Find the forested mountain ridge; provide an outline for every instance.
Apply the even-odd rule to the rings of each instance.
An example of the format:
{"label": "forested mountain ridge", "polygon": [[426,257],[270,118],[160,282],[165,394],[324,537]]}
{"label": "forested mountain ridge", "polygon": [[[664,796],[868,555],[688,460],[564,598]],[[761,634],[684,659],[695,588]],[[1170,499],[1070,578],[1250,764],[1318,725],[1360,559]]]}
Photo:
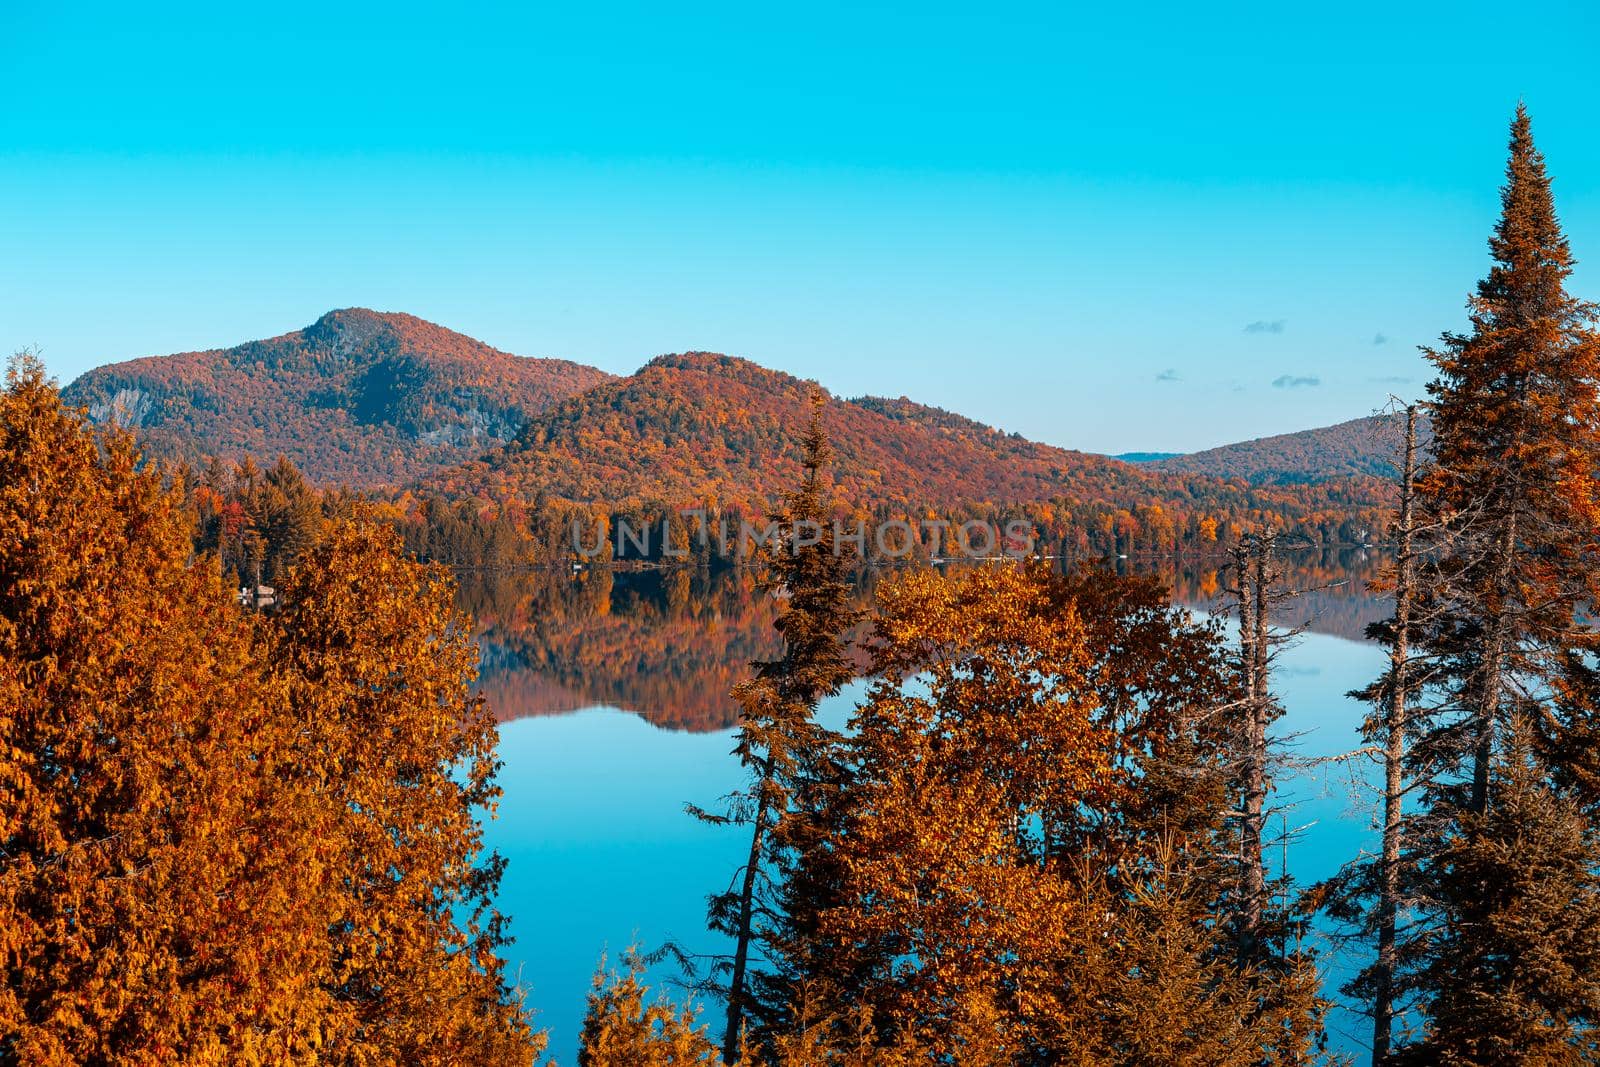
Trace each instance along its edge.
{"label": "forested mountain ridge", "polygon": [[1320,541],[1365,540],[1380,524],[1386,489],[1354,463],[1334,473],[1235,480],[1235,473],[1145,464],[1045,445],[903,397],[837,398],[813,382],[742,359],[703,351],[660,356],[625,378],[566,361],[520,358],[409,315],[349,309],[329,313],[304,330],[231,348],[130,361],[93,370],[67,388],[64,398],[100,421],[132,426],[147,454],[201,463],[208,457],[286,457],[314,483],[394,492],[408,516],[423,497],[454,501],[467,521],[491,516],[532,536],[545,501],[597,507],[610,515],[696,506],[760,516],[799,474],[796,431],[815,396],[839,453],[832,469],[832,506],[864,516],[1019,518],[1064,552],[1157,552],[1229,538],[1257,523],[1301,529]]}
{"label": "forested mountain ridge", "polygon": [[614,502],[646,498],[688,503],[704,500],[764,503],[798,476],[795,428],[814,392],[823,397],[825,421],[840,450],[834,477],[844,502],[861,505],[1043,500],[1063,495],[1106,500],[1140,496],[1157,478],[1132,466],[1100,456],[1039,444],[903,398],[842,400],[811,383],[740,358],[703,351],[657,357],[632,376],[611,380],[538,414],[507,447],[429,479],[433,485],[492,498],[542,488],[546,494],[573,500]]}
{"label": "forested mountain ridge", "polygon": [[1173,472],[1041,444],[905,398],[840,399],[808,381],[732,356],[692,352],[658,357],[631,376],[611,379],[534,417],[514,441],[479,458],[420,479],[413,492],[500,510],[539,512],[541,502],[561,501],[657,525],[677,508],[700,507],[715,512],[762,515],[800,475],[797,434],[815,397],[833,446],[831,508],[878,517],[1020,519],[1034,529],[1041,545],[1062,553],[1160,552],[1227,541],[1260,523],[1300,531],[1316,542],[1364,541],[1380,528],[1389,490],[1377,478],[1358,476],[1292,485],[1248,485],[1208,475]]}
{"label": "forested mountain ridge", "polygon": [[[1170,472],[1205,474],[1221,478],[1242,478],[1253,484],[1293,485],[1360,476],[1394,478],[1404,415],[1383,414],[1360,418],[1329,426],[1229,444],[1189,454],[1160,456],[1145,461],[1150,468]],[[1420,431],[1423,445],[1432,439],[1425,417]]]}
{"label": "forested mountain ridge", "polygon": [[210,456],[287,456],[314,481],[366,487],[399,483],[481,453],[515,435],[533,413],[609,378],[602,370],[569,361],[516,356],[411,315],[352,308],[329,312],[302,330],[229,348],[141,358],[100,367],[81,376],[62,392],[67,403],[85,408],[96,423],[115,421],[136,429],[147,452],[194,461]]}

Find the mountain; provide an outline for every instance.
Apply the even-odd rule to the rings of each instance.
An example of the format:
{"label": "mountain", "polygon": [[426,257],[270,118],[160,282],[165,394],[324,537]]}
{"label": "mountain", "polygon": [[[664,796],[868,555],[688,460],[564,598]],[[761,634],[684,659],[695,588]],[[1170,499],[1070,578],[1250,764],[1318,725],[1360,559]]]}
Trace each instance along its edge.
{"label": "mountain", "polygon": [[[94,370],[69,386],[65,397],[98,420],[134,427],[148,453],[189,459],[287,456],[315,482],[408,489],[491,505],[566,501],[635,507],[710,505],[758,514],[799,479],[799,440],[814,396],[838,453],[829,470],[835,501],[865,514],[976,515],[1023,508],[1042,536],[1065,551],[1166,551],[1179,544],[1203,545],[1258,523],[1311,528],[1324,540],[1363,540],[1379,522],[1383,488],[1352,456],[1371,456],[1348,431],[1342,453],[1328,430],[1237,446],[1255,466],[1223,450],[1141,464],[1039,444],[904,397],[837,398],[808,381],[731,356],[700,352],[660,356],[625,378],[569,362],[517,357],[412,316],[350,309],[328,313],[306,329],[233,348],[135,360]],[[526,506],[512,509],[513,523],[545,512]]]}
{"label": "mountain", "polygon": [[1157,462],[1178,457],[1183,453],[1161,452],[1125,452],[1127,453],[1114,454],[1111,458],[1130,463],[1140,464]]}
{"label": "mountain", "polygon": [[798,477],[798,440],[813,393],[823,398],[825,424],[838,452],[832,471],[841,496],[851,504],[925,505],[1042,500],[1066,494],[1083,501],[1145,498],[1158,480],[1139,468],[1105,457],[1046,446],[904,398],[837,399],[811,383],[739,358],[703,352],[658,357],[631,376],[609,380],[532,417],[516,439],[497,451],[427,479],[434,487],[496,499],[512,494],[529,495],[536,486],[551,496],[581,501],[659,500],[681,505],[708,500],[760,503],[794,485]]}
{"label": "mountain", "polygon": [[[1387,479],[1395,477],[1404,431],[1404,414],[1386,414],[1356,419],[1327,427],[1262,438],[1188,454],[1159,459],[1148,464],[1151,469],[1175,473],[1203,474],[1226,479],[1243,479],[1254,485],[1283,485],[1312,484],[1351,477],[1372,476]],[[1419,442],[1424,448],[1432,437],[1425,420],[1419,428]]]}
{"label": "mountain", "polygon": [[62,391],[67,402],[84,407],[95,422],[116,422],[136,429],[148,452],[196,461],[212,455],[235,458],[248,453],[267,460],[285,454],[314,481],[364,487],[401,483],[480,454],[515,437],[530,417],[611,377],[598,369],[566,361],[516,356],[410,315],[353,308],[330,312],[302,330],[229,348],[137,359],[96,368]]}

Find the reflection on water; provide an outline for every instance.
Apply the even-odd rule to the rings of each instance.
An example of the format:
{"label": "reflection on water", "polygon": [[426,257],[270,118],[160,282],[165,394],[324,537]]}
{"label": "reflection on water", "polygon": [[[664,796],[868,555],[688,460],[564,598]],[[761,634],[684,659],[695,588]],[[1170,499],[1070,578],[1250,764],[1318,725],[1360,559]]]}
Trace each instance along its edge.
{"label": "reflection on water", "polygon": [[479,619],[481,651],[480,684],[500,720],[563,713],[584,707],[605,706],[637,713],[656,726],[702,732],[724,728],[735,720],[728,689],[744,675],[750,660],[772,656],[778,649],[773,598],[760,594],[749,571],[708,572],[692,570],[617,572],[602,569],[570,574],[543,572],[468,577],[463,586],[463,601]]}
{"label": "reflection on water", "polygon": [[[602,951],[615,954],[634,941],[650,949],[672,938],[700,953],[725,949],[704,928],[705,895],[725,886],[743,847],[737,830],[711,828],[683,814],[686,801],[708,807],[742,783],[731,753],[734,712],[726,693],[752,659],[775,653],[774,602],[759,592],[747,572],[682,572],[533,573],[464,578],[460,601],[479,618],[483,660],[482,685],[500,718],[503,798],[487,842],[509,860],[499,902],[512,919],[511,972],[527,986],[558,1063],[573,1066],[589,978]],[[1302,758],[1326,757],[1354,748],[1363,708],[1343,695],[1369,681],[1382,666],[1379,649],[1358,639],[1386,607],[1365,588],[1379,568],[1371,554],[1349,550],[1296,556],[1286,568],[1286,585],[1306,593],[1282,621],[1308,630],[1283,656],[1274,682],[1288,712],[1277,728]],[[1301,886],[1326,877],[1374,839],[1366,766],[1339,763],[1283,775],[1275,798],[1285,825],[1296,832],[1286,852],[1293,875]],[[1226,577],[1213,565],[1134,566],[1164,576],[1179,603],[1214,611]],[[1336,1012],[1331,1022],[1335,1047],[1358,1052],[1365,1023],[1347,1012]],[[820,709],[823,721],[840,728],[864,689],[861,681]],[[1352,964],[1331,951],[1324,958],[1333,990]]]}
{"label": "reflection on water", "polygon": [[[462,576],[461,603],[479,619],[482,659],[479,683],[500,721],[603,706],[634,712],[658,727],[702,732],[724,729],[734,724],[737,714],[728,693],[754,659],[771,657],[778,651],[773,597],[759,590],[749,570],[709,572],[682,568],[668,571],[470,573]],[[1283,606],[1281,623],[1317,633],[1360,641],[1367,625],[1387,612],[1366,586],[1377,575],[1378,557],[1362,548],[1298,553],[1284,559],[1285,586],[1302,594]],[[1172,587],[1175,601],[1202,611],[1217,609],[1227,579],[1218,562],[1133,561],[1132,568],[1159,576]],[[867,607],[881,572],[863,576],[857,589],[857,607]]]}

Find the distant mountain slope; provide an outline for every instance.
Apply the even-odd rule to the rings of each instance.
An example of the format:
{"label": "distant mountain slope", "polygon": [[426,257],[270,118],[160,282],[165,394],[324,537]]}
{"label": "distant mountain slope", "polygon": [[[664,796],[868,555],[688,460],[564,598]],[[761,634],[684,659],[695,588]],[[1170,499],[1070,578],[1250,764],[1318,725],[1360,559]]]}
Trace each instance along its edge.
{"label": "distant mountain slope", "polygon": [[[1404,415],[1392,414],[1361,418],[1326,427],[1258,439],[1159,460],[1148,464],[1151,469],[1173,472],[1205,474],[1226,479],[1244,479],[1255,485],[1311,484],[1362,475],[1389,478],[1395,474],[1404,426]],[[1432,438],[1425,423],[1421,435],[1424,446]]]}
{"label": "distant mountain slope", "polygon": [[[760,502],[796,484],[799,434],[814,384],[734,357],[697,352],[659,357],[629,377],[611,380],[538,414],[507,447],[429,479],[433,486],[495,498],[542,489],[547,495],[582,501],[662,500],[679,504],[707,500]],[[824,394],[826,426],[837,448],[834,475],[843,499],[859,505],[1041,500],[1066,494],[1083,501],[1144,499],[1157,479],[1138,468],[1103,457],[1037,444],[944,411],[900,399],[841,400]]]}
{"label": "distant mountain slope", "polygon": [[496,504],[561,500],[598,504],[739,507],[758,514],[799,479],[799,443],[811,396],[819,393],[836,456],[830,467],[835,501],[866,513],[971,514],[989,505],[1023,507],[1042,534],[1064,551],[1165,551],[1180,543],[1203,545],[1259,523],[1314,526],[1323,539],[1363,540],[1378,521],[1385,486],[1362,473],[1377,468],[1366,436],[1338,427],[1141,465],[1040,444],[904,397],[841,399],[807,381],[735,357],[699,352],[659,357],[625,378],[564,361],[519,358],[411,316],[349,309],[331,312],[304,330],[227,349],[141,359],[90,371],[64,392],[98,421],[132,425],[150,453],[188,458],[286,455],[315,481],[364,487],[403,486]]}
{"label": "distant mountain slope", "polygon": [[248,453],[267,460],[283,453],[315,481],[366,486],[397,484],[476,455],[514,437],[532,415],[610,377],[598,369],[566,361],[515,356],[413,316],[354,308],[331,311],[303,330],[226,349],[136,359],[91,370],[63,390],[67,402],[85,407],[96,422],[116,421],[135,427],[151,452],[194,460],[213,454],[233,458]]}

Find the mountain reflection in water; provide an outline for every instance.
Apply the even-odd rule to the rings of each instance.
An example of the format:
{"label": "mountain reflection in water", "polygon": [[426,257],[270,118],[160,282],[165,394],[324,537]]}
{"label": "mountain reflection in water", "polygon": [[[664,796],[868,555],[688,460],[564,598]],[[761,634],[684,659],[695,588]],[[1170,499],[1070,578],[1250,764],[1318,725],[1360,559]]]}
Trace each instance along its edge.
{"label": "mountain reflection in water", "polygon": [[[657,727],[698,732],[726,729],[735,723],[737,712],[728,690],[747,675],[750,661],[774,656],[781,646],[773,625],[780,603],[759,588],[754,572],[745,569],[713,571],[681,569],[644,571],[463,572],[458,603],[476,617],[482,654],[479,685],[500,721],[570,712],[602,705],[636,713]],[[1301,594],[1281,607],[1279,625],[1360,641],[1368,624],[1386,616],[1387,603],[1368,589],[1381,570],[1381,556],[1369,549],[1348,548],[1286,553],[1280,562],[1285,586]],[[1201,612],[1220,609],[1228,579],[1223,560],[1117,560],[1117,569],[1159,576],[1173,590],[1173,600]],[[874,587],[893,571],[863,573],[856,586],[857,607],[869,608]]]}

